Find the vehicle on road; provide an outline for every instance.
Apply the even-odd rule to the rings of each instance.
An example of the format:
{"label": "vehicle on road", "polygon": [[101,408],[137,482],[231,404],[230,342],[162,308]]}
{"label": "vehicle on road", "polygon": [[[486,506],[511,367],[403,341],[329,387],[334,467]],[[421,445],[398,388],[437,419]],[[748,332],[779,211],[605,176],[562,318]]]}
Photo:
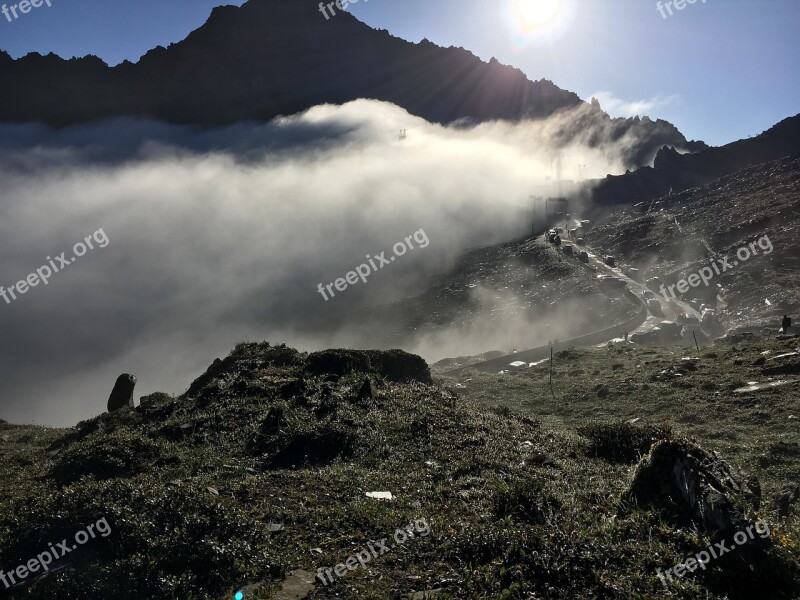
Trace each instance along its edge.
{"label": "vehicle on road", "polygon": [[649,301],[648,300],[657,298],[656,294],[650,290],[646,290],[642,292],[642,296],[645,301]]}
{"label": "vehicle on road", "polygon": [[578,252],[578,258],[581,262],[588,263],[589,261],[589,257],[587,252],[582,250]]}
{"label": "vehicle on road", "polygon": [[599,284],[603,287],[612,287],[619,288],[626,287],[628,283],[624,279],[617,277],[609,275],[598,275],[597,278]]}
{"label": "vehicle on road", "polygon": [[658,277],[654,277],[647,280],[645,284],[648,288],[654,291],[659,291],[660,287],[663,285],[663,281]]}
{"label": "vehicle on road", "polygon": [[655,316],[660,317],[664,315],[660,302],[655,298],[651,298],[647,300],[647,305],[650,312]]}
{"label": "vehicle on road", "polygon": [[565,254],[571,256],[573,255],[573,246],[569,244],[565,244],[562,249]]}
{"label": "vehicle on road", "polygon": [[613,268],[616,267],[616,261],[614,256],[611,255],[607,255],[603,257],[603,259],[604,263],[609,266]]}
{"label": "vehicle on road", "polygon": [[584,238],[582,237],[578,237],[576,241],[577,244],[580,245],[584,245]]}

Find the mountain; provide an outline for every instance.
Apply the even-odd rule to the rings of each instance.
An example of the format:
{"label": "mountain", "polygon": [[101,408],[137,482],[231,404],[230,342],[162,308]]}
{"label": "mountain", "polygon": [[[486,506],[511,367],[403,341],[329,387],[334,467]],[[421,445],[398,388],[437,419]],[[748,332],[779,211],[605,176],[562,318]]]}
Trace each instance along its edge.
{"label": "mountain", "polygon": [[344,11],[326,21],[315,0],[251,0],[242,6],[215,7],[206,23],[181,42],[149,51],[137,63],[125,62],[112,68],[95,56],[65,60],[55,55],[30,54],[17,60],[0,51],[0,81],[5,92],[0,99],[0,121],[39,121],[58,127],[118,116],[148,116],[174,123],[216,126],[251,120],[266,121],[280,115],[295,114],[316,105],[370,98],[391,102],[431,122],[447,123],[547,117],[561,110],[582,109],[574,125],[561,128],[560,137],[565,145],[577,136],[595,145],[626,136],[633,141],[624,161],[632,167],[650,163],[661,145],[690,150],[706,148],[703,143],[691,143],[670,123],[645,119],[610,119],[597,105],[584,103],[575,93],[563,90],[547,80],[531,81],[519,70],[499,63],[495,58],[487,63],[462,48],[442,48],[426,40],[414,44],[367,26]]}
{"label": "mountain", "polygon": [[588,204],[601,211],[610,205],[630,205],[655,199],[673,192],[677,193],[699,186],[749,167],[800,153],[800,114],[786,119],[754,138],[740,140],[721,147],[711,148],[692,154],[681,154],[672,147],[664,146],[657,154],[652,167],[648,166],[620,176],[609,176],[594,186],[588,187],[584,197]]}

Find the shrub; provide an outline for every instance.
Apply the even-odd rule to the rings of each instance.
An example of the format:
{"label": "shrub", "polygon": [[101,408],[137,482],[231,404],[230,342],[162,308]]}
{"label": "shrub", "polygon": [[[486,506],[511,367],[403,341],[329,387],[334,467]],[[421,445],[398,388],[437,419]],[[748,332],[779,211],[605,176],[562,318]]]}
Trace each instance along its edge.
{"label": "shrub", "polygon": [[638,427],[626,422],[616,422],[612,423],[594,423],[577,429],[578,433],[591,441],[588,450],[589,456],[608,460],[612,462],[627,463],[637,461],[640,457],[648,452],[653,443],[660,439],[667,437],[668,433],[666,428],[662,426],[648,426]]}
{"label": "shrub", "polygon": [[53,475],[60,484],[68,484],[76,481],[85,475],[91,475],[100,480],[114,477],[134,475],[145,471],[161,453],[160,445],[137,433],[121,430],[112,434],[102,433],[91,436],[68,447],[57,460],[53,468]]}

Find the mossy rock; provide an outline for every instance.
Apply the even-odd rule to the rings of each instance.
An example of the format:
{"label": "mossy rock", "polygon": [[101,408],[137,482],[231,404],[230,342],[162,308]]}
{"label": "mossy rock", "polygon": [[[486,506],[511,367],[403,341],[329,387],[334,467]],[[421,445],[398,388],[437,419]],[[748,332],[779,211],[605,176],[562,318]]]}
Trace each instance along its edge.
{"label": "mossy rock", "polygon": [[332,349],[309,354],[306,369],[310,374],[319,376],[326,375],[343,376],[353,373],[361,373],[368,374],[372,372],[392,382],[400,383],[418,382],[431,385],[432,379],[428,365],[421,357],[399,350],[379,351],[375,350],[365,351],[341,349]]}

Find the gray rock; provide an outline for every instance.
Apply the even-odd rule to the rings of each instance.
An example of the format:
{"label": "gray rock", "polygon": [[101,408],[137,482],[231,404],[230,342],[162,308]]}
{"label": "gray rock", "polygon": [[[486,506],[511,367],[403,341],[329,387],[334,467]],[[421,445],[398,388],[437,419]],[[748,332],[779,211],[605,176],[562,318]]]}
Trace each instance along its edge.
{"label": "gray rock", "polygon": [[779,515],[782,517],[788,517],[790,512],[790,508],[792,505],[800,500],[800,485],[796,484],[792,484],[783,489],[774,499],[774,503]]}
{"label": "gray rock", "polygon": [[297,570],[287,573],[286,578],[281,584],[280,588],[274,597],[274,600],[303,600],[309,596],[315,589],[315,574],[298,568]]}
{"label": "gray rock", "polygon": [[114,387],[108,400],[107,408],[110,413],[126,407],[135,408],[133,393],[137,380],[135,376],[128,374],[122,374],[117,379]]}
{"label": "gray rock", "polygon": [[709,452],[687,441],[661,441],[652,447],[649,454],[638,465],[632,482],[624,497],[628,502],[639,506],[656,505],[669,510],[681,506],[684,516],[714,533],[740,529],[747,523],[739,507],[747,507],[756,511],[760,506],[761,490],[757,479],[748,475],[723,461],[716,452]]}

